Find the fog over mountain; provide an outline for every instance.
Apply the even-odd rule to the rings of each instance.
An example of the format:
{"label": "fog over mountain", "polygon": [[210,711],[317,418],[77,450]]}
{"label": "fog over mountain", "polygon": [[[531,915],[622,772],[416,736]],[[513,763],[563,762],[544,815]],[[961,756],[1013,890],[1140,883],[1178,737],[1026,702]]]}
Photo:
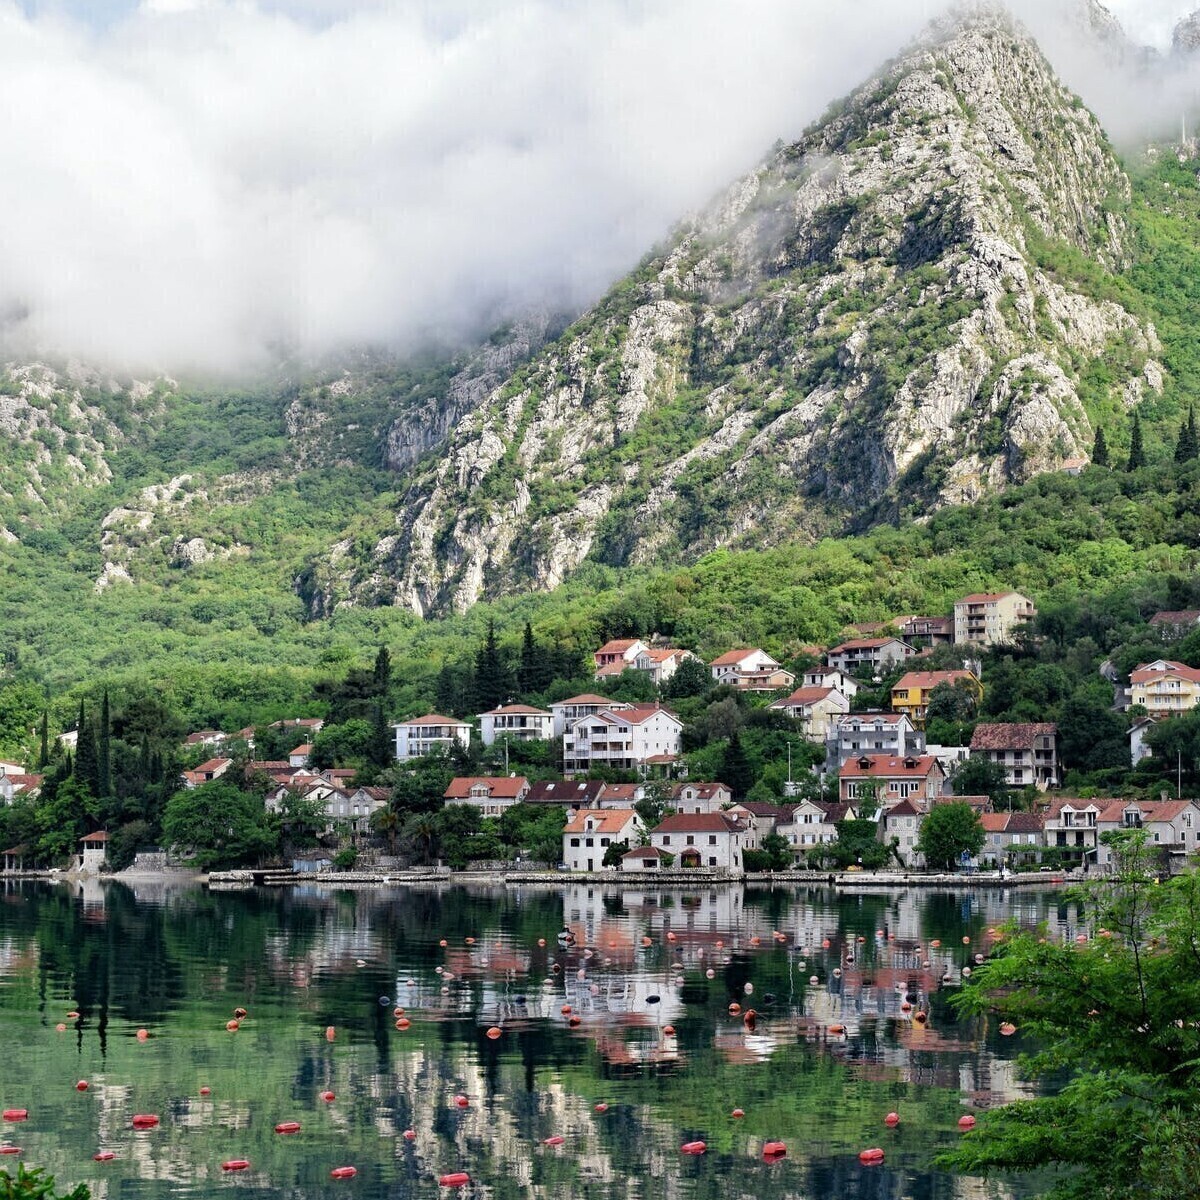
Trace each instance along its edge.
{"label": "fog over mountain", "polygon": [[[429,335],[465,336],[532,304],[581,308],[655,244],[679,218],[758,160],[777,138],[790,139],[946,7],[935,0],[763,0],[740,6],[724,0],[523,0],[417,0],[336,4],[320,0],[115,0],[91,5],[0,3],[0,207],[0,316],[8,355],[64,354],[141,370],[247,370],[284,351],[312,355],[363,342],[409,347]],[[1198,70],[1165,60],[1148,71],[1138,55],[1114,66],[1113,53],[1042,3],[1020,0],[1013,6],[1038,34],[1053,62],[1121,142],[1178,127],[1180,109],[1196,98]],[[1165,48],[1188,0],[1114,0],[1111,8],[1134,40]]]}

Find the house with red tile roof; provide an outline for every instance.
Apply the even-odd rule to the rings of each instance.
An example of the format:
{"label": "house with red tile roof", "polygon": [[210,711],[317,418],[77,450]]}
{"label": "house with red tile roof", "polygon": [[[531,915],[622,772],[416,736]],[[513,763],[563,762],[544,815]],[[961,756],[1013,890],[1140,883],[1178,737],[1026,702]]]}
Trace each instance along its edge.
{"label": "house with red tile roof", "polygon": [[871,754],[849,759],[839,769],[839,799],[846,803],[859,802],[860,808],[873,795],[879,806],[886,809],[903,800],[910,800],[925,811],[945,790],[945,774],[936,758],[926,755],[899,756]]}
{"label": "house with red tile roof", "polygon": [[1200,610],[1158,611],[1150,617],[1148,623],[1163,641],[1170,641],[1178,639],[1195,630],[1200,624]]}
{"label": "house with red tile roof", "polygon": [[1079,864],[1095,862],[1098,840],[1098,818],[1109,801],[1068,797],[1056,797],[1043,812],[1045,845],[1049,849],[1057,849],[1067,861]]}
{"label": "house with red tile roof", "polygon": [[1057,747],[1057,726],[1053,723],[1038,722],[1034,723],[984,723],[976,726],[970,744],[970,758],[981,757],[1003,767],[1007,784],[1014,787],[1034,786],[1042,790],[1059,786],[1061,776]]}
{"label": "house with red tile roof", "polygon": [[523,801],[530,791],[530,783],[526,778],[517,776],[495,777],[454,777],[444,792],[444,800],[448,803],[464,803],[478,809],[484,817],[498,817],[506,810]]}
{"label": "house with red tile roof", "polygon": [[1123,830],[1142,830],[1147,847],[1158,851],[1164,865],[1178,869],[1185,865],[1187,858],[1200,850],[1200,805],[1196,801],[1180,799],[1154,802],[1117,800],[1105,805],[1096,820],[1097,838],[1096,864],[1102,869],[1111,870],[1113,866],[1113,851],[1103,840],[1103,834]]}
{"label": "house with red tile roof", "polygon": [[850,700],[842,693],[831,687],[801,687],[785,698],[771,703],[770,708],[783,713],[800,723],[805,739],[818,744],[824,744],[828,737],[832,723],[849,712]]}
{"label": "house with red tile roof", "polygon": [[562,862],[572,871],[598,871],[603,869],[603,858],[610,847],[621,842],[631,845],[641,836],[642,826],[636,812],[631,809],[586,809],[576,812],[563,829]]}
{"label": "house with red tile roof", "polygon": [[608,795],[608,784],[598,780],[549,780],[532,783],[523,803],[542,806],[550,805],[564,808],[568,811],[603,807],[603,799]]}
{"label": "house with red tile roof", "polygon": [[910,671],[903,675],[891,689],[892,710],[909,716],[916,728],[923,729],[931,696],[934,690],[940,686],[963,689],[971,696],[977,706],[982,699],[984,689],[978,678],[970,671],[957,669],[940,671]]}
{"label": "house with red tile roof", "polygon": [[550,740],[554,735],[554,718],[553,713],[522,704],[504,705],[479,715],[481,740],[484,746],[490,746],[499,740],[522,742],[537,740]]}
{"label": "house with red tile roof", "polygon": [[926,744],[924,732],[917,729],[905,714],[871,712],[848,714],[840,717],[832,724],[827,742],[827,770],[838,770],[848,759],[860,757],[864,754],[887,754],[898,757],[924,753]]}
{"label": "house with red tile roof", "polygon": [[916,649],[897,637],[850,638],[831,649],[827,655],[827,663],[830,668],[852,674],[881,674],[916,654]]}
{"label": "house with red tile roof", "polygon": [[637,770],[655,762],[671,762],[680,754],[682,723],[676,714],[659,704],[601,708],[592,715],[578,718],[566,730],[563,737],[564,774],[585,774],[597,766],[620,770]]}
{"label": "house with red tile roof", "polygon": [[795,677],[770,656],[758,648],[731,650],[713,660],[709,665],[712,676],[716,683],[731,686],[743,691],[769,692],[794,685]]}
{"label": "house with red tile roof", "polygon": [[1148,715],[1156,719],[1178,716],[1195,708],[1200,701],[1200,670],[1172,660],[1156,660],[1150,663],[1141,664],[1131,673],[1130,704],[1143,707]]}
{"label": "house with red tile roof", "polygon": [[470,724],[436,714],[433,714],[393,724],[396,759],[401,762],[428,755],[435,750],[448,752],[457,745],[463,749],[469,748],[471,729]]}
{"label": "house with red tile roof", "polygon": [[920,869],[926,865],[923,856],[916,848],[926,809],[916,806],[911,799],[905,799],[886,810],[881,819],[880,832],[881,839],[885,845],[894,845],[903,866]]}
{"label": "house with red tile roof", "polygon": [[564,735],[568,726],[580,718],[606,710],[614,712],[626,710],[633,706],[628,702],[618,701],[594,694],[583,694],[553,703],[549,706],[554,718],[553,736],[558,737]]}
{"label": "house with red tile roof", "polygon": [[658,648],[650,647],[639,652],[634,661],[633,668],[649,675],[652,682],[658,687],[672,678],[684,661],[691,659],[698,661],[697,656],[688,650],[668,647]]}
{"label": "house with red tile roof", "polygon": [[837,825],[840,821],[857,819],[857,812],[853,805],[840,803],[832,804],[805,799],[791,804],[789,814],[775,823],[774,831],[787,840],[798,860],[819,846],[831,844],[837,840]]}
{"label": "house with red tile roof", "polygon": [[638,654],[647,649],[647,644],[639,638],[611,640],[594,652],[593,657],[595,669],[595,677],[598,679],[618,676],[627,669],[631,669]]}
{"label": "house with red tile roof", "polygon": [[687,781],[674,784],[668,791],[668,798],[678,813],[705,813],[718,812],[733,801],[732,789],[722,782]]}
{"label": "house with red tile roof", "polygon": [[685,869],[704,868],[743,874],[745,870],[743,854],[746,849],[758,849],[759,841],[754,826],[724,813],[701,813],[697,814],[677,814],[666,818],[650,832],[651,845],[662,852],[675,856],[675,866]]}
{"label": "house with red tile roof", "polygon": [[651,846],[643,846],[633,848],[622,855],[620,870],[624,872],[634,872],[657,871],[662,869],[664,856],[663,852]]}
{"label": "house with red tile roof", "polygon": [[233,759],[217,757],[208,760],[191,770],[185,770],[182,774],[183,783],[185,788],[191,789],[216,779],[223,775],[232,764]]}

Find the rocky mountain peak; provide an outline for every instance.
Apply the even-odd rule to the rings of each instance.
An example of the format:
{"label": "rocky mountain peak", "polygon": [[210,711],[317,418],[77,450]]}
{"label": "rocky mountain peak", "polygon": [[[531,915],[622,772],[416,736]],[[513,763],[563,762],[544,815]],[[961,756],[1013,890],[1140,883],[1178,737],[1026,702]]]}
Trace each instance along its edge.
{"label": "rocky mountain peak", "polygon": [[1113,383],[1102,404],[1128,405],[1159,384],[1155,335],[1096,285],[1129,258],[1129,237],[1119,214],[1129,186],[1095,118],[1056,78],[1032,38],[1000,5],[977,2],[937,22],[916,44],[678,230],[671,242],[460,421],[445,456],[416,477],[395,525],[368,557],[314,573],[327,581],[318,608],[361,597],[407,604],[420,614],[469,606],[483,594],[555,586],[588,558],[615,564],[687,560],[721,546],[756,545],[852,528],[976,496],[1087,453],[1093,429],[1081,378],[1089,362],[1104,357]]}

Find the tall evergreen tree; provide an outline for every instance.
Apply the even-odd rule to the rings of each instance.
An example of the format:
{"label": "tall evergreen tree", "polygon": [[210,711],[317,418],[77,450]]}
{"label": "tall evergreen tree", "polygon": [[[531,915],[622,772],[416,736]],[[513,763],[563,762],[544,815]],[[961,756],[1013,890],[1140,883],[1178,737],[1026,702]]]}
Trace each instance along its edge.
{"label": "tall evergreen tree", "polygon": [[84,703],[81,701],[77,726],[77,740],[73,775],[75,779],[87,785],[94,795],[98,795],[99,779],[99,756],[94,725],[87,720]]}
{"label": "tall evergreen tree", "polygon": [[1139,415],[1135,410],[1133,415],[1131,431],[1130,446],[1126,470],[1131,472],[1145,466],[1145,455]]}
{"label": "tall evergreen tree", "polygon": [[106,797],[112,794],[111,744],[111,719],[109,695],[106,689],[103,695],[101,711],[97,733],[97,796]]}
{"label": "tall evergreen tree", "polygon": [[44,710],[40,727],[40,744],[37,768],[39,771],[44,769],[49,762],[48,712]]}
{"label": "tall evergreen tree", "polygon": [[550,656],[546,649],[535,639],[530,622],[527,621],[524,628],[520,660],[517,673],[517,686],[520,693],[527,695],[542,692],[553,680],[553,671]]}
{"label": "tall evergreen tree", "polygon": [[376,657],[373,669],[373,680],[376,694],[385,705],[390,686],[390,653],[386,647],[380,647]]}
{"label": "tall evergreen tree", "polygon": [[384,706],[382,700],[373,707],[371,737],[368,749],[368,757],[373,764],[381,768],[395,762],[395,742],[385,714]]}
{"label": "tall evergreen tree", "polygon": [[477,654],[475,672],[475,702],[483,710],[490,710],[504,703],[509,697],[511,686],[508,668],[498,648],[493,621],[489,620],[487,638]]}
{"label": "tall evergreen tree", "polygon": [[754,783],[753,769],[741,741],[739,733],[735,728],[725,749],[720,778],[732,791],[735,800],[744,800]]}
{"label": "tall evergreen tree", "polygon": [[1099,467],[1107,467],[1109,463],[1108,451],[1103,427],[1097,425],[1091,457],[1092,464]]}
{"label": "tall evergreen tree", "polygon": [[1198,448],[1194,412],[1194,407],[1190,405],[1187,420],[1181,423],[1174,457],[1177,464],[1189,461],[1197,456]]}

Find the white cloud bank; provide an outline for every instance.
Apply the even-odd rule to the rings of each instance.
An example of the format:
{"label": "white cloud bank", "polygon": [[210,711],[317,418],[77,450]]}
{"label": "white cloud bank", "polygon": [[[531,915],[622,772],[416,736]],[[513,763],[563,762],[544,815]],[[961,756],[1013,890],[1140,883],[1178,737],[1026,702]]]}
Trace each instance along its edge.
{"label": "white cloud bank", "polygon": [[[408,343],[432,330],[453,332],[537,300],[585,304],[662,237],[675,220],[756,161],[777,137],[792,138],[835,97],[853,88],[943,6],[938,0],[420,0],[336,4],[328,0],[146,0],[138,11],[105,24],[0,0],[0,306],[10,352],[56,352],[143,369],[226,369],[251,365],[279,346],[314,354],[352,342]],[[1159,0],[1113,3],[1129,26],[1160,40],[1189,5]],[[1087,91],[1088,69],[1075,64],[1075,84],[1114,108],[1111,79]]]}

